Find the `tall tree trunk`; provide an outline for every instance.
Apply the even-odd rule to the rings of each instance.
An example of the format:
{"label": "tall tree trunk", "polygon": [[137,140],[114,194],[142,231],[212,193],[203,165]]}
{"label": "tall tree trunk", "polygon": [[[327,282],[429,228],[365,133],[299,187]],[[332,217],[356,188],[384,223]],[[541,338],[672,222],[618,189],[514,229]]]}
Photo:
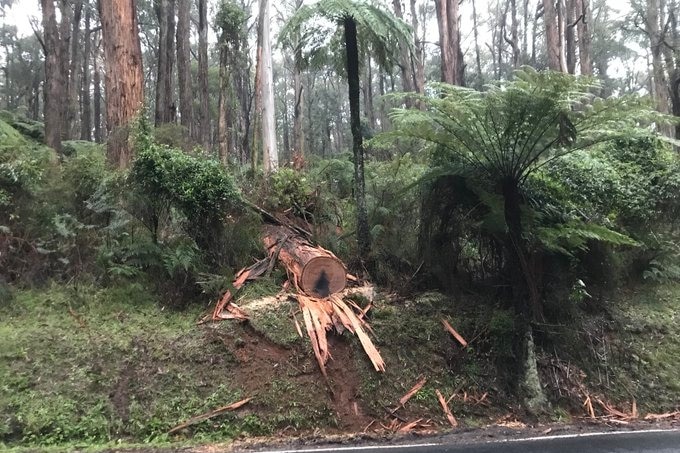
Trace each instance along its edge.
{"label": "tall tree trunk", "polygon": [[[373,100],[372,77],[372,68],[370,55],[366,57],[365,74],[363,88],[364,110],[369,128],[374,131],[375,128],[375,117]],[[403,89],[406,90],[406,86],[402,85]],[[341,126],[338,123],[338,128]]]}
{"label": "tall tree trunk", "polygon": [[357,214],[357,239],[359,254],[362,260],[367,259],[370,251],[370,236],[365,195],[364,164],[364,154],[360,120],[360,92],[359,69],[359,57],[357,41],[357,29],[355,20],[350,17],[344,17],[344,32],[346,55],[346,62],[348,82],[351,130],[353,138],[354,178],[354,186]]}
{"label": "tall tree trunk", "polygon": [[64,111],[63,107],[66,96],[66,90],[63,69],[63,58],[62,51],[63,47],[60,41],[59,30],[56,19],[56,12],[53,0],[41,0],[44,35],[45,69],[44,108],[45,136],[46,144],[61,153],[62,132],[64,128]]}
{"label": "tall tree trunk", "polygon": [[580,73],[583,75],[592,75],[593,72],[591,36],[592,16],[590,5],[590,0],[575,0],[576,3],[577,15],[581,15],[581,21],[580,19],[577,26],[580,67]]}
{"label": "tall tree trunk", "polygon": [[517,9],[516,0],[510,0],[511,20],[512,20],[511,29],[511,39],[510,44],[512,48],[512,56],[513,68],[518,68],[520,63],[520,46],[519,39],[518,26]]}
{"label": "tall tree trunk", "polygon": [[228,164],[229,144],[228,129],[229,125],[228,118],[228,103],[230,98],[229,85],[229,76],[227,72],[227,49],[221,46],[220,55],[219,77],[220,81],[220,87],[218,105],[218,122],[217,126],[218,152],[221,163],[226,166]]}
{"label": "tall tree trunk", "polygon": [[662,57],[664,41],[661,32],[659,19],[660,5],[659,0],[648,0],[647,5],[646,30],[650,41],[650,46],[652,57],[652,78],[654,82],[653,87],[653,97],[657,110],[663,113],[669,113],[668,92],[668,85]]}
{"label": "tall tree trunk", "polygon": [[555,71],[562,71],[560,53],[560,39],[558,27],[557,10],[556,12],[554,0],[543,0],[544,14],[543,13],[546,34],[546,38],[548,61],[548,68]]}
{"label": "tall tree trunk", "polygon": [[[416,0],[410,0],[411,22],[413,31],[415,55],[413,61],[415,69],[414,68],[415,78],[414,77],[415,85],[415,91],[420,94],[424,94],[425,79],[424,70],[424,62],[423,41],[420,37],[419,30],[419,24],[416,4]],[[423,32],[426,26],[425,23],[423,23]]]}
{"label": "tall tree trunk", "polygon": [[81,96],[82,111],[81,118],[80,139],[88,141],[92,140],[92,119],[91,114],[90,75],[91,33],[90,27],[91,23],[91,8],[88,4],[85,12],[84,45],[82,71]]}
{"label": "tall tree trunk", "polygon": [[262,130],[263,162],[265,173],[270,173],[278,170],[278,151],[276,133],[275,108],[275,102],[273,90],[273,73],[270,28],[270,0],[260,0],[261,4],[261,11],[260,20],[263,24],[261,37],[262,61],[261,67],[262,83]]}
{"label": "tall tree trunk", "polygon": [[296,50],[293,71],[294,105],[293,114],[293,155],[304,156],[305,152],[303,131],[304,113],[303,107],[304,101],[304,87],[302,81],[301,67],[302,61],[301,47]]}
{"label": "tall tree trunk", "polygon": [[568,74],[575,74],[576,66],[576,44],[575,29],[576,25],[575,22],[579,16],[578,17],[576,5],[577,0],[565,0],[566,16],[565,32],[566,54],[566,63]]}
{"label": "tall tree trunk", "polygon": [[475,50],[475,60],[477,72],[477,89],[481,90],[484,84],[484,78],[482,70],[481,61],[481,55],[479,43],[479,32],[477,19],[476,0],[472,0],[473,16],[473,30]]}
{"label": "tall tree trunk", "polygon": [[99,14],[101,19],[106,71],[105,79],[106,95],[107,128],[109,133],[107,145],[107,157],[110,163],[118,168],[127,168],[132,159],[132,145],[130,141],[130,123],[139,112],[143,103],[143,93],[144,83],[142,67],[142,56],[134,0],[99,0]]}
{"label": "tall tree trunk", "polygon": [[565,52],[566,46],[565,40],[566,36],[566,15],[565,0],[557,0],[556,7],[557,5],[558,32],[559,40],[560,68],[561,72],[568,72]]}
{"label": "tall tree trunk", "polygon": [[101,75],[99,61],[101,53],[100,51],[101,39],[98,39],[93,58],[93,107],[94,139],[96,143],[103,143],[102,128],[101,99],[102,99],[101,84]]}
{"label": "tall tree trunk", "polygon": [[80,23],[82,16],[83,0],[75,0],[74,5],[73,19],[71,24],[70,47],[70,63],[68,71],[67,84],[68,99],[66,109],[66,129],[68,138],[74,138],[78,136],[78,126],[77,122],[79,106],[78,103],[78,89],[80,85],[78,65],[80,52]]}
{"label": "tall tree trunk", "polygon": [[[411,56],[406,43],[399,43],[399,48],[400,54],[399,65],[401,73],[402,85],[403,92],[409,92],[414,91],[414,81],[411,60]],[[403,13],[401,0],[393,0],[393,6],[395,15],[398,19],[403,20]]]}
{"label": "tall tree trunk", "polygon": [[191,0],[178,0],[177,15],[177,66],[179,97],[180,115],[180,124],[185,127],[190,137],[194,137],[193,126],[193,104],[191,71],[190,24]]}
{"label": "tall tree trunk", "polygon": [[200,108],[199,111],[199,129],[198,140],[207,151],[210,147],[211,143],[210,134],[210,118],[208,76],[208,35],[207,0],[198,0],[199,19],[198,34],[199,38],[198,53],[198,83]]}
{"label": "tall tree trunk", "polygon": [[174,47],[175,31],[174,6],[175,0],[155,0],[155,10],[159,24],[158,43],[158,59],[156,83],[156,91],[155,122],[156,126],[165,123],[169,123],[174,121],[175,113],[175,109],[172,86],[174,59]]}
{"label": "tall tree trunk", "polygon": [[455,71],[453,67],[453,51],[449,38],[450,34],[449,30],[448,11],[448,0],[435,0],[436,13],[439,31],[440,56],[441,60],[441,81],[446,83],[453,84],[455,77]]}

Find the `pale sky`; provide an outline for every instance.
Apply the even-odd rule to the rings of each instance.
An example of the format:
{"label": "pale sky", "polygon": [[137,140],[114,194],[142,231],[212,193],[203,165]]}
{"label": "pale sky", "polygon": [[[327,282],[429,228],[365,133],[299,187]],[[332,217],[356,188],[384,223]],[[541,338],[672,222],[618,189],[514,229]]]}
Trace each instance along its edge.
{"label": "pale sky", "polygon": [[33,33],[29,20],[30,17],[40,19],[40,15],[39,0],[17,0],[11,8],[5,8],[5,17],[0,19],[3,22],[7,24],[16,26],[19,34],[22,37]]}

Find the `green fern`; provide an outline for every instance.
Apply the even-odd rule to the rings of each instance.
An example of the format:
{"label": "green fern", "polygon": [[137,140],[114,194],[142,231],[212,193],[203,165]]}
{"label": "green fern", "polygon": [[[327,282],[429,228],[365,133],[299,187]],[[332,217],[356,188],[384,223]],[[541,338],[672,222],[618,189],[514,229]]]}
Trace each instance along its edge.
{"label": "green fern", "polygon": [[579,250],[584,251],[588,249],[588,245],[590,241],[596,241],[606,243],[617,246],[640,246],[638,242],[628,236],[622,234],[600,225],[585,222],[578,220],[573,220],[566,223],[554,226],[537,228],[536,235],[542,246],[547,250],[569,256],[573,256],[573,250]]}

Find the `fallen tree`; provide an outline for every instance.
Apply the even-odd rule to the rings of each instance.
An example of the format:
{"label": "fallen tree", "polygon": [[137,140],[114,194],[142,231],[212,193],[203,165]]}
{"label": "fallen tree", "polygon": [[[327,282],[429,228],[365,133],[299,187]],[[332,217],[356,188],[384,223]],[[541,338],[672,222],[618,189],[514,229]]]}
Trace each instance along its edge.
{"label": "fallen tree", "polygon": [[[376,371],[385,371],[385,363],[369,336],[371,329],[364,317],[371,306],[361,308],[353,301],[345,299],[355,291],[346,288],[348,280],[356,283],[357,278],[348,276],[344,263],[331,252],[311,242],[304,229],[286,224],[265,211],[259,210],[270,223],[264,225],[262,239],[268,257],[238,272],[232,284],[234,290],[228,290],[216,305],[210,318],[214,321],[228,319],[248,321],[248,313],[233,302],[235,293],[249,281],[259,278],[269,272],[277,262],[282,264],[288,275],[288,280],[284,286],[284,291],[292,287],[294,292],[287,295],[297,300],[307,333],[322,374],[327,376],[325,365],[331,356],[328,346],[327,335],[330,330],[340,334],[347,330],[357,336]],[[293,318],[298,332],[302,337],[302,330],[294,314]],[[361,288],[357,288],[357,292],[361,293]]]}

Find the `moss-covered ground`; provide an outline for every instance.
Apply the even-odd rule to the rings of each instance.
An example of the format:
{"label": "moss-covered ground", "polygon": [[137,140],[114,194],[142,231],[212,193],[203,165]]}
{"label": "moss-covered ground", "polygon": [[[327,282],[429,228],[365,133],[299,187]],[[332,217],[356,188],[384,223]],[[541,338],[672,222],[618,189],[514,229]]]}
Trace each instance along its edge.
{"label": "moss-covered ground", "polygon": [[[259,308],[250,323],[196,324],[208,306],[176,311],[168,308],[144,286],[130,283],[104,289],[87,284],[52,285],[38,289],[0,288],[0,448],[75,447],[145,442],[157,444],[213,442],[252,436],[290,436],[380,429],[392,419],[388,412],[395,408],[400,397],[423,376],[427,378],[426,386],[395,414],[405,422],[421,418],[436,430],[448,426],[435,395],[439,389],[463,427],[484,426],[523,415],[507,385],[504,365],[511,362],[511,320],[507,313],[479,296],[449,297],[431,292],[408,298],[381,295],[368,314],[376,342],[388,366],[384,374],[374,372],[356,339],[347,334],[332,339],[328,383],[321,376],[307,340],[298,337],[292,319],[297,306],[284,300],[270,310]],[[680,403],[680,285],[668,284],[615,291],[599,303],[606,308],[594,315],[582,306],[562,345],[542,352],[541,364],[544,370],[558,358],[585,372],[583,381],[590,391],[621,406],[635,398],[641,412],[661,412],[677,408]],[[254,397],[247,406],[168,436],[166,431],[188,418],[247,397]],[[569,401],[555,386],[547,385],[554,405],[549,420],[569,420],[584,415],[578,401]],[[444,317],[471,343],[463,349],[441,328]],[[569,343],[580,341],[579,354]]]}

